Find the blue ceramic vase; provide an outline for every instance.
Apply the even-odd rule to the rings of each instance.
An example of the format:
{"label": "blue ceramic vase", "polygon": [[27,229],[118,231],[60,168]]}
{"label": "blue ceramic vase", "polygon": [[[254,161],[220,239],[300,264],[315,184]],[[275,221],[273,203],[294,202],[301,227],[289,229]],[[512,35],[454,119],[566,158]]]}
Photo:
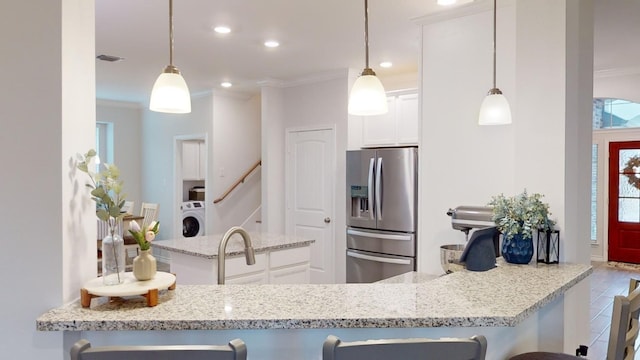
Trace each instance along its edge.
{"label": "blue ceramic vase", "polygon": [[510,237],[506,234],[503,235],[502,249],[501,249],[503,258],[509,263],[518,264],[527,264],[531,261],[533,254],[533,243],[532,238],[526,238],[525,240],[523,233],[516,233]]}

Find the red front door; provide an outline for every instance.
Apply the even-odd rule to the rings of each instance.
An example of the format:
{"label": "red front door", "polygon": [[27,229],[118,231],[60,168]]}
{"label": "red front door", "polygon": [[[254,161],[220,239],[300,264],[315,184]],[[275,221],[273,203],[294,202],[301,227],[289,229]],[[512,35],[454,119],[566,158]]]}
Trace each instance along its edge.
{"label": "red front door", "polygon": [[611,142],[609,148],[609,217],[608,240],[609,245],[608,256],[609,260],[633,263],[640,263],[640,141],[631,141],[629,142]]}

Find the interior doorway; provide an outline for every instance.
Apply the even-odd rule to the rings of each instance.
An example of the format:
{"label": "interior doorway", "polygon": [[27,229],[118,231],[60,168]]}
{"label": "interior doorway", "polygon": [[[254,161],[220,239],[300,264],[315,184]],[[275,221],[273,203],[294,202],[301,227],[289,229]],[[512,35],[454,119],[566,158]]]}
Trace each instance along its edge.
{"label": "interior doorway", "polygon": [[[206,134],[194,134],[192,135],[182,135],[174,137],[174,197],[173,207],[174,238],[182,238],[184,230],[184,216],[182,207],[183,203],[189,201],[194,196],[204,196],[203,198],[197,197],[203,201],[204,224],[202,233],[197,235],[205,235],[207,227],[211,228],[208,219],[207,212],[206,200],[211,200],[207,190],[208,181],[207,170],[207,166],[208,162],[207,157],[207,138]],[[198,191],[191,191],[198,188]]]}

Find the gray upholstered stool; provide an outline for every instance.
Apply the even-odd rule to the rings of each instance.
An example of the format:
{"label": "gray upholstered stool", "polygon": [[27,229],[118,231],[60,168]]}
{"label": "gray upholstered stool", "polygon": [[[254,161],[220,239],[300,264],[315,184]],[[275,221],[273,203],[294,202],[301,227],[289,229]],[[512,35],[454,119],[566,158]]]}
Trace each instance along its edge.
{"label": "gray upholstered stool", "polygon": [[74,344],[70,350],[71,360],[120,360],[125,359],[148,360],[180,360],[184,359],[195,360],[246,360],[247,354],[247,350],[244,342],[239,339],[232,340],[226,345],[167,345],[145,346],[108,346],[92,347],[88,340],[81,339]]}
{"label": "gray upholstered stool", "polygon": [[426,339],[422,338],[404,339],[390,339],[343,342],[335,336],[330,335],[325,341],[323,347],[323,360],[384,360],[391,359],[414,360],[485,360],[487,344],[485,336],[475,336],[467,338]]}

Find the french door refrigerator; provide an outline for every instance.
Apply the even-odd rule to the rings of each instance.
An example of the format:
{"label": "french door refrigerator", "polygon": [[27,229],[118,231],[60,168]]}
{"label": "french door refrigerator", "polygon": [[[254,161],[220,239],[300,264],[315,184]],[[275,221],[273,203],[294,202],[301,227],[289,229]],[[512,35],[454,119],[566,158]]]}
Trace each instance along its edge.
{"label": "french door refrigerator", "polygon": [[417,147],[408,148],[385,148],[348,151],[346,157],[347,225],[346,282],[351,283],[373,282],[414,270],[416,266],[417,192]]}

